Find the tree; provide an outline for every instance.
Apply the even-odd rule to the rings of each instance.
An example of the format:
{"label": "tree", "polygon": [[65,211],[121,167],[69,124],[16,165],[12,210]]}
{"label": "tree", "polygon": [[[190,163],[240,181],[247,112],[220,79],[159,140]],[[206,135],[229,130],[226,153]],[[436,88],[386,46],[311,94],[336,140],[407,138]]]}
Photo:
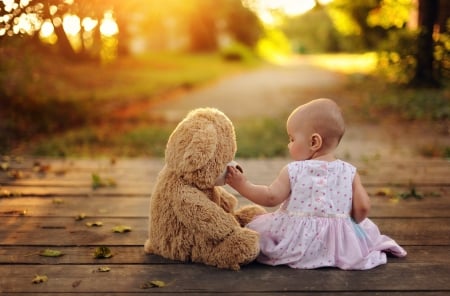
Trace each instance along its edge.
{"label": "tree", "polygon": [[414,76],[410,84],[417,87],[435,87],[439,86],[439,82],[434,70],[434,48],[433,33],[434,27],[438,19],[439,0],[420,0],[418,8],[418,16],[419,32],[417,42],[417,49],[416,58],[417,64]]}

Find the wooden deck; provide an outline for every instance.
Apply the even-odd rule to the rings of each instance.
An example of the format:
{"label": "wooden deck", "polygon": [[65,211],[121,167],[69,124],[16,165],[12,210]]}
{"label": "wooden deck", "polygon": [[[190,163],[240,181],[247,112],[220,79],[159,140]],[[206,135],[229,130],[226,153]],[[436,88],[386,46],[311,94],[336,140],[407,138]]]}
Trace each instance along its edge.
{"label": "wooden deck", "polygon": [[[271,267],[253,263],[237,271],[222,270],[198,264],[182,263],[144,254],[143,245],[146,238],[148,204],[155,176],[163,165],[160,159],[76,160],[48,159],[5,159],[0,162],[0,293],[8,295],[131,295],[139,293],[209,295],[224,293],[235,295],[374,295],[450,295],[450,162],[443,160],[411,161],[405,163],[375,161],[356,164],[372,200],[371,217],[384,234],[391,236],[409,252],[406,258],[389,258],[388,264],[368,271],[344,271],[332,268],[313,270],[297,270],[284,267]],[[281,159],[266,160],[239,160],[252,181],[263,183],[269,183],[286,161]],[[94,250],[100,246],[107,246],[114,256],[107,259],[94,259]],[[38,254],[45,249],[62,251],[62,257],[45,257]],[[97,174],[105,186],[93,190],[92,174]],[[113,233],[112,228],[118,225],[130,226],[131,232]],[[48,280],[42,283],[31,283],[36,275],[46,275]],[[165,287],[149,287],[149,281],[163,281]],[[88,222],[101,222],[102,226],[87,227]],[[80,220],[74,219],[84,212],[86,219]],[[110,271],[100,271],[100,267],[107,267]],[[240,199],[241,206],[246,201]]]}

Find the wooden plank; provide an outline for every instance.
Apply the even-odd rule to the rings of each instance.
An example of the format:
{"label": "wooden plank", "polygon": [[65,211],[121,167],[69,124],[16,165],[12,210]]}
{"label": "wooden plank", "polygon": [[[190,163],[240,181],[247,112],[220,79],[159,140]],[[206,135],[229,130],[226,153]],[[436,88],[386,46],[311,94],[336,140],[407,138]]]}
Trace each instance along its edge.
{"label": "wooden plank", "polygon": [[[229,293],[225,292],[222,294],[236,295],[255,296],[259,295],[272,296],[303,295],[309,296],[313,294],[315,296],[333,296],[337,295],[342,296],[359,296],[374,295],[374,292],[370,291],[344,292],[313,292],[309,291],[305,292],[296,292],[294,293],[278,291],[276,292],[271,292],[255,293],[249,292]],[[102,293],[89,293],[83,292],[82,296],[128,296],[140,294],[163,295],[192,295],[213,296],[217,296],[217,292],[194,292],[172,293],[158,292],[154,289],[150,291],[142,290],[146,292],[136,292],[118,293],[114,292]],[[402,292],[388,291],[377,291],[375,295],[384,296],[382,295],[391,296],[448,296],[448,291],[407,291]],[[33,292],[32,296],[43,296],[54,295],[47,293],[37,293]],[[62,293],[58,292],[57,296],[73,296],[75,293]],[[30,296],[30,293],[14,293],[13,296]]]}
{"label": "wooden plank", "polygon": [[[135,181],[143,182],[154,179],[164,164],[163,159],[138,159],[134,160],[117,161],[113,166],[106,161],[86,160],[77,160],[68,164],[62,164],[56,159],[45,164],[50,168],[44,173],[37,172],[32,165],[27,166],[11,164],[10,170],[21,170],[25,178],[15,180],[8,177],[8,173],[0,171],[0,183],[5,184],[49,186],[49,179],[55,185],[68,185],[72,182],[89,185],[92,173],[98,173],[105,177],[110,177],[118,181],[131,182]],[[407,184],[411,183],[419,185],[433,184],[437,185],[448,184],[448,176],[450,172],[450,163],[446,160],[430,160],[428,161],[394,162],[384,162],[380,161],[356,164],[362,177],[363,182],[366,186],[381,184]],[[262,160],[246,159],[238,159],[250,180],[263,184],[268,184],[275,178],[282,167],[290,161],[286,159],[266,159]]]}
{"label": "wooden plank", "polygon": [[[150,198],[150,194],[133,194],[129,193],[122,195],[99,194],[96,192],[92,194],[78,195],[73,196],[69,195],[50,194],[42,197],[31,197],[25,196],[0,199],[0,216],[7,216],[16,215],[20,212],[26,210],[28,216],[35,216],[62,217],[60,216],[72,217],[80,213],[84,213],[90,216],[101,217],[147,217]],[[370,213],[370,218],[395,217],[436,217],[450,217],[450,188],[434,187],[425,188],[417,187],[416,191],[424,196],[422,199],[410,198],[404,199],[385,196],[374,196],[371,200],[372,207]],[[251,204],[251,202],[243,198],[238,196],[239,206]],[[405,189],[396,191],[396,195],[407,191],[406,187]],[[278,207],[268,208],[268,211],[273,211]],[[376,189],[371,192],[375,192],[381,189]],[[35,188],[35,193],[39,190]]]}
{"label": "wooden plank", "polygon": [[[177,293],[170,293],[151,291],[143,290],[147,292],[136,292],[118,293],[114,292],[100,293],[89,293],[83,292],[82,296],[128,296],[140,294],[165,295],[192,295],[213,296],[217,296],[217,292],[207,293],[209,292],[193,293],[189,292]],[[375,295],[384,296],[382,295],[391,296],[448,296],[448,291],[442,291],[436,292],[434,291],[429,292],[427,291],[414,291],[400,292],[390,291],[382,292],[378,291]],[[370,291],[344,292],[336,292],[313,292],[314,296],[333,296],[337,295],[342,296],[357,296],[374,295],[374,292]],[[261,293],[243,292],[239,292],[238,295],[253,296],[261,295],[270,296],[303,295],[310,296],[312,292],[309,291],[305,292],[286,293],[282,292],[267,292]],[[32,296],[43,296],[54,295],[47,293],[37,293],[33,292]],[[62,293],[58,292],[57,296],[73,296],[75,293]],[[29,296],[29,293],[14,293],[13,296]],[[230,294],[226,292],[223,294]],[[235,295],[235,293],[230,295]]]}
{"label": "wooden plank", "polygon": [[[450,161],[440,160],[394,162],[372,161],[356,163],[364,184],[372,197],[371,217],[383,233],[392,237],[408,251],[407,258],[388,258],[388,264],[369,271],[340,271],[335,269],[295,270],[284,267],[269,267],[254,263],[237,272],[228,271],[197,264],[185,264],[144,253],[143,248],[148,224],[147,208],[155,178],[163,164],[162,159],[127,159],[111,164],[109,159],[92,160],[88,159],[74,160],[44,159],[51,167],[45,174],[33,170],[33,158],[14,165],[28,174],[27,178],[14,180],[4,171],[0,171],[0,190],[16,191],[10,197],[0,196],[0,216],[3,222],[0,231],[0,292],[9,295],[68,295],[78,294],[87,295],[184,294],[214,295],[221,293],[252,295],[264,294],[333,295],[448,295],[450,291],[448,277],[450,265],[450,193]],[[289,160],[282,159],[264,160],[239,160],[251,181],[268,185]],[[91,175],[94,171],[117,180],[117,187],[95,190],[91,189]],[[413,189],[426,195],[423,199],[401,199],[378,195],[386,187],[398,194]],[[111,259],[103,260],[93,259],[94,248],[101,245],[109,246],[115,255]],[[159,279],[170,283],[166,288],[143,290],[139,286],[150,279]],[[62,250],[66,255],[58,258],[41,257],[37,253],[46,248]],[[36,272],[49,275],[49,282],[37,286],[30,283]],[[121,234],[112,233],[111,228],[120,224],[132,226],[133,232]],[[97,228],[87,228],[84,222],[101,220],[105,226]],[[111,267],[111,272],[102,274],[93,271],[104,265]],[[75,221],[74,217],[83,211],[89,218],[84,221]],[[18,216],[23,209],[28,209],[26,216]],[[249,202],[239,197],[241,206]]]}
{"label": "wooden plank", "polygon": [[[39,264],[43,265],[64,264],[68,265],[81,264],[100,264],[104,263],[109,265],[128,264],[178,264],[179,262],[166,259],[156,255],[149,255],[144,253],[143,246],[121,246],[111,245],[110,248],[114,254],[112,258],[105,260],[101,260],[93,258],[93,254],[96,247],[92,246],[31,246],[3,246],[0,250],[0,264]],[[388,257],[388,264],[405,264],[418,263],[423,264],[427,263],[434,264],[446,264],[450,265],[450,246],[404,246],[409,254],[403,258]],[[47,248],[61,251],[64,255],[56,258],[39,256],[39,253]]]}
{"label": "wooden plank", "polygon": [[[72,187],[60,186],[0,186],[0,199],[10,197],[46,197],[67,196],[72,197],[81,196],[85,197],[102,196],[114,197],[135,196],[150,196],[154,185],[154,181],[150,181],[144,184],[139,184],[133,185],[133,183],[111,187],[106,187],[97,189],[93,189],[90,185],[80,185]],[[445,185],[441,186],[428,185],[414,186],[410,186],[406,184],[402,186],[391,186],[388,184],[377,184],[379,185],[366,186],[366,189],[372,197],[377,197],[385,191],[390,191],[393,196],[398,196],[403,193],[409,193],[413,189],[426,198],[433,198],[441,196],[446,196],[450,195],[450,186]],[[228,185],[223,188],[237,197],[240,195]]]}
{"label": "wooden plank", "polygon": [[93,189],[90,185],[88,186],[82,185],[74,187],[49,187],[9,186],[4,186],[0,187],[0,195],[3,197],[49,197],[70,196],[68,197],[77,196],[91,197],[100,196],[117,197],[130,196],[150,196],[152,185],[150,183],[145,186],[136,186],[124,187],[120,186],[112,187],[106,187],[97,189]]}
{"label": "wooden plank", "polygon": [[148,217],[149,211],[150,196],[145,196],[139,197],[134,196],[120,197],[103,196],[89,197],[79,197],[55,196],[54,198],[40,197],[31,197],[11,198],[0,200],[0,216],[9,216],[18,215],[25,210],[27,216],[42,217],[74,217],[81,213],[85,214],[89,217],[141,217],[143,218]]}
{"label": "wooden plank", "polygon": [[[390,264],[366,271],[345,271],[329,268],[313,270],[299,270],[286,267],[276,267],[264,266],[255,263],[245,267],[239,272],[219,269],[198,264],[150,265],[124,265],[112,266],[110,272],[103,273],[95,272],[100,265],[30,265],[0,266],[0,285],[4,293],[30,292],[53,293],[66,292],[87,293],[148,292],[142,290],[141,285],[150,280],[162,280],[168,285],[161,288],[161,292],[172,293],[236,293],[315,292],[330,292],[367,291],[377,292],[404,291],[450,291],[450,282],[447,277],[450,272],[450,266],[445,264]],[[37,285],[31,284],[31,280],[36,274],[49,276],[48,282]]]}
{"label": "wooden plank", "polygon": [[[52,245],[56,246],[63,245],[75,246],[82,245],[142,245],[147,237],[147,227],[148,219],[131,217],[125,218],[94,218],[76,222],[74,218],[62,217],[28,217],[3,217],[3,226],[0,230],[0,245]],[[378,225],[382,233],[391,237],[402,245],[450,245],[450,218],[376,218],[372,220]],[[132,228],[131,232],[120,234],[112,232],[112,228],[118,225],[126,225]],[[103,223],[103,227],[86,227],[85,222],[99,220]]]}

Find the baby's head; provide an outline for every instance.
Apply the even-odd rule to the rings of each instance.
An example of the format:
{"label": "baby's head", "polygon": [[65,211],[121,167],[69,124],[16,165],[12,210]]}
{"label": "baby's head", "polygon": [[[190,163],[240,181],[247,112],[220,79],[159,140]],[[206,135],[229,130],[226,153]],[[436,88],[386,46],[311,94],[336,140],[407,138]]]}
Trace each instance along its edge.
{"label": "baby's head", "polygon": [[[292,112],[287,121],[287,125],[288,133],[295,133],[301,128],[304,137],[312,138],[314,134],[320,135],[321,141],[320,150],[323,152],[329,152],[337,147],[345,131],[345,126],[343,117],[340,108],[333,100],[324,98],[316,99],[298,107]],[[312,141],[315,139],[309,139]]]}

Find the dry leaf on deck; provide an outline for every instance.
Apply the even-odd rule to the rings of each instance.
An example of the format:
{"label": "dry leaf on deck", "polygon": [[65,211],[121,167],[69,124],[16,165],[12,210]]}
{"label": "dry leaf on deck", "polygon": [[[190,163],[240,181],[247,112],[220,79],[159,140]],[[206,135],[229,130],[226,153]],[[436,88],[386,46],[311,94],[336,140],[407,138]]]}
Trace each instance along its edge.
{"label": "dry leaf on deck", "polygon": [[121,225],[119,225],[112,228],[112,230],[113,232],[118,233],[131,232],[132,230],[133,229],[129,226]]}
{"label": "dry leaf on deck", "polygon": [[77,221],[80,221],[85,219],[87,217],[86,214],[82,213],[81,213],[79,214],[75,217],[76,222]]}
{"label": "dry leaf on deck", "polygon": [[102,246],[101,247],[97,247],[94,252],[94,258],[99,259],[111,258],[113,255],[111,251],[108,247]]}
{"label": "dry leaf on deck", "polygon": [[91,227],[99,227],[103,226],[103,222],[99,221],[94,221],[96,222],[86,222],[86,226]]}
{"label": "dry leaf on deck", "polygon": [[141,289],[157,288],[161,288],[166,286],[166,283],[164,281],[156,280],[150,280],[152,281],[148,281],[141,285]]}
{"label": "dry leaf on deck", "polygon": [[37,275],[33,278],[32,283],[35,284],[39,284],[45,282],[49,281],[48,280],[48,277],[45,275]]}
{"label": "dry leaf on deck", "polygon": [[40,256],[49,257],[59,257],[65,255],[60,251],[58,250],[46,249],[39,253]]}

